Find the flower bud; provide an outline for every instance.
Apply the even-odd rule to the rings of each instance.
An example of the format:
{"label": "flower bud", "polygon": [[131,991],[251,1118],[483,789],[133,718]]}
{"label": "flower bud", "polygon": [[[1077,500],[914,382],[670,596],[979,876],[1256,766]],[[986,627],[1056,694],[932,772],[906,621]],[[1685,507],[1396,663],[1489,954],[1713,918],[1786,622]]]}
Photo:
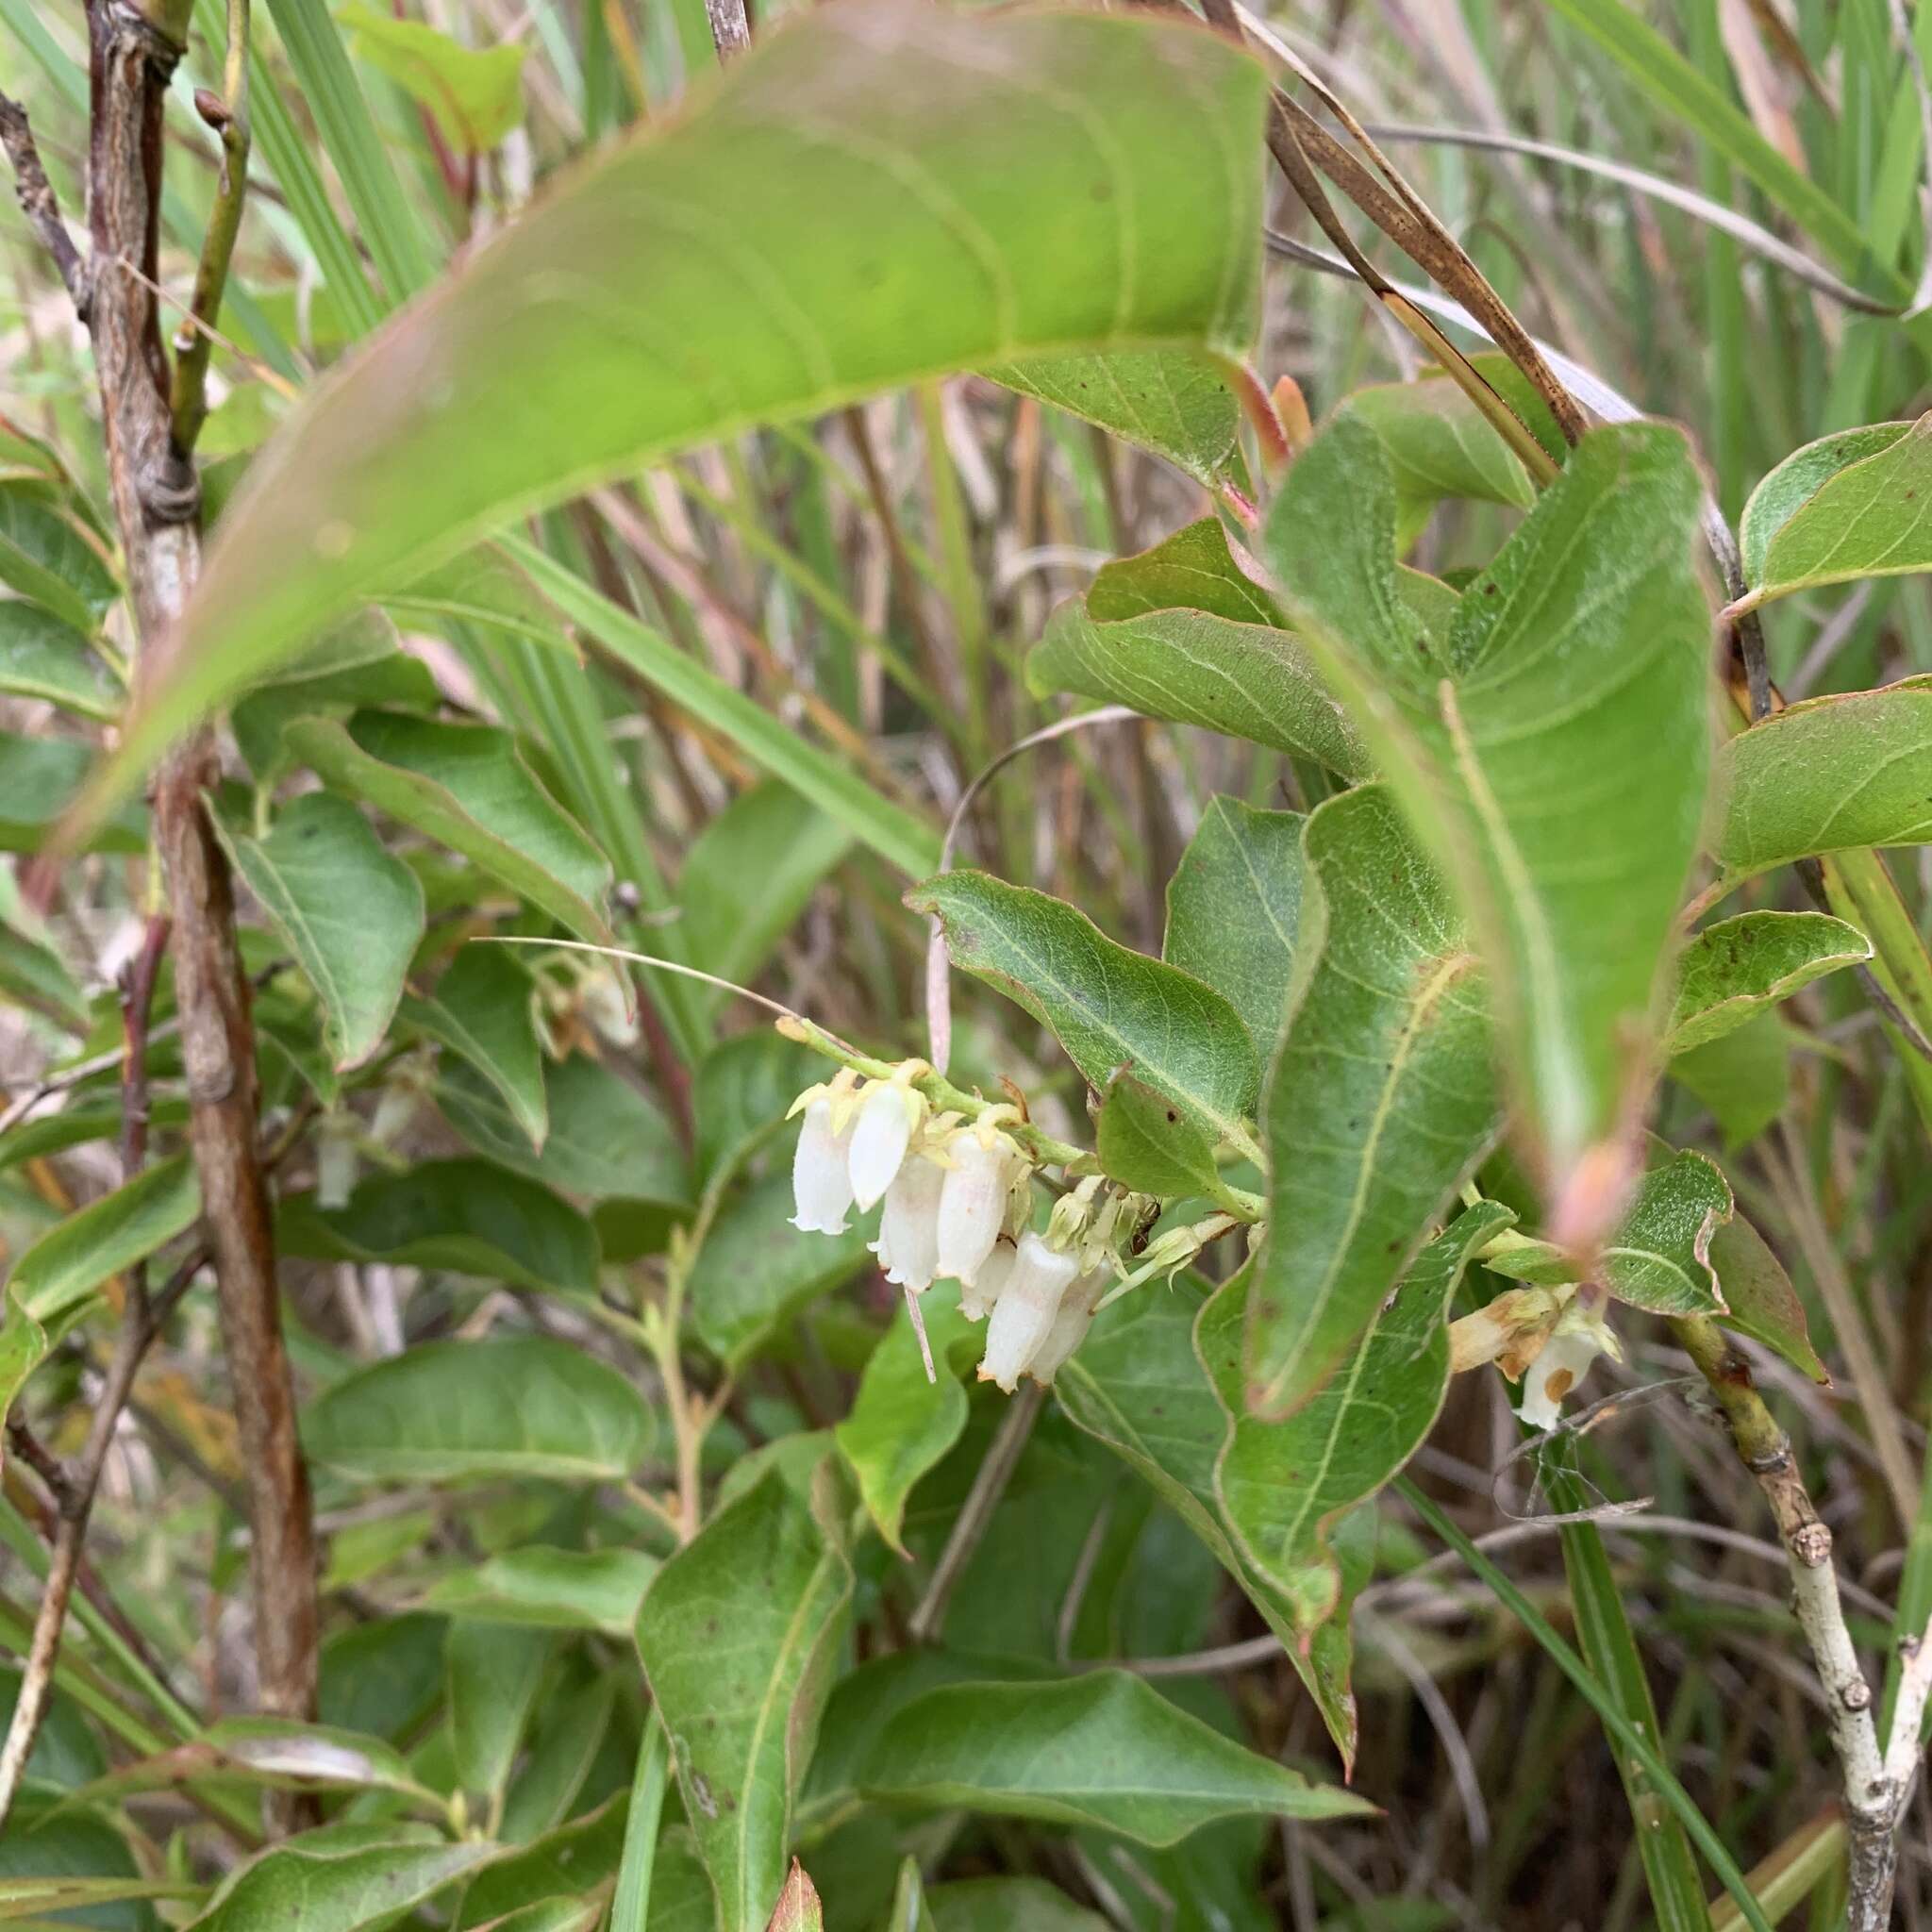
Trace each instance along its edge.
{"label": "flower bud", "polygon": [[980,1379],[991,1379],[1008,1394],[1015,1390],[1020,1376],[1049,1334],[1066,1291],[1076,1276],[1078,1263],[1074,1256],[1052,1248],[1037,1234],[1029,1233],[1022,1238],[1010,1274],[989,1322],[986,1351],[979,1369]]}
{"label": "flower bud", "polygon": [[916,1155],[904,1162],[886,1193],[878,1239],[871,1244],[888,1281],[917,1292],[924,1291],[938,1274],[937,1219],[945,1172],[931,1160]]}
{"label": "flower bud", "polygon": [[794,1156],[793,1174],[795,1213],[791,1224],[802,1230],[835,1235],[846,1232],[846,1214],[854,1199],[849,1169],[850,1125],[842,1132],[835,1130],[832,1100],[818,1096],[808,1103]]}
{"label": "flower bud", "polygon": [[969,1321],[977,1322],[991,1315],[994,1310],[1013,1269],[1017,1252],[1010,1242],[999,1241],[978,1269],[973,1281],[961,1284],[958,1306],[960,1313]]}
{"label": "flower bud", "polygon": [[875,1082],[863,1092],[851,1141],[850,1167],[854,1199],[861,1211],[868,1211],[885,1194],[902,1167],[911,1137],[925,1110],[923,1097],[900,1080]]}
{"label": "flower bud", "polygon": [[941,1192],[937,1230],[939,1274],[970,1285],[998,1240],[1018,1162],[1016,1151],[1007,1136],[969,1128],[953,1135],[944,1147],[949,1164]]}
{"label": "flower bud", "polygon": [[1077,1348],[1089,1330],[1096,1306],[1108,1287],[1111,1275],[1105,1269],[1093,1269],[1078,1275],[1064,1291],[1049,1330],[1026,1366],[1025,1373],[1043,1387],[1052,1387],[1057,1372]]}

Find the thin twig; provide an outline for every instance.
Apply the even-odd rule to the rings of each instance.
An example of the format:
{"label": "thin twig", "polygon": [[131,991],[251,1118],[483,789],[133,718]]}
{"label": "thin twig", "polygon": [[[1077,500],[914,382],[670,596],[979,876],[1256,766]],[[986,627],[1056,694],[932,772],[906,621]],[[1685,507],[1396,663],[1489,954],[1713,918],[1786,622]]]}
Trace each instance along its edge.
{"label": "thin twig", "polygon": [[84,321],[88,313],[89,270],[62,219],[56,196],[42,163],[25,107],[0,92],[0,141],[13,172],[18,201],[35,233],[53,258],[77,311]]}
{"label": "thin twig", "polygon": [[1040,1385],[1028,1383],[1008,1405],[939,1559],[925,1591],[908,1622],[908,1631],[915,1643],[930,1642],[942,1625],[950,1597],[987,1528],[1022,1454],[1045,1395]]}
{"label": "thin twig", "polygon": [[721,62],[728,61],[749,46],[750,33],[745,0],[705,0],[706,11],[713,41]]}

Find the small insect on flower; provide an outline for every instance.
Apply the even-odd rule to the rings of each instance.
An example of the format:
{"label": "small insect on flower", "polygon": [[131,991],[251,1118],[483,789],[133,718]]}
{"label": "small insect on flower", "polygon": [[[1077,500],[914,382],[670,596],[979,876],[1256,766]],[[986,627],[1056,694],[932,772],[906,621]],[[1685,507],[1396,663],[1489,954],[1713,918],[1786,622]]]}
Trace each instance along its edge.
{"label": "small insect on flower", "polygon": [[878,1239],[870,1244],[888,1281],[919,1293],[930,1285],[939,1274],[938,1215],[946,1172],[924,1155],[915,1154],[905,1160],[886,1192]]}
{"label": "small insect on flower", "polygon": [[984,1124],[958,1130],[943,1143],[948,1168],[941,1198],[937,1231],[939,1274],[971,1285],[995,1245],[1006,1215],[1008,1202],[1023,1160],[1013,1141],[996,1128]]}
{"label": "small insect on flower", "polygon": [[868,1211],[885,1195],[901,1168],[912,1138],[927,1111],[924,1098],[909,1085],[910,1074],[920,1063],[908,1061],[891,1079],[871,1083],[862,1091],[850,1150],[850,1171],[854,1199],[861,1211]]}
{"label": "small insect on flower", "polygon": [[847,1230],[846,1215],[854,1201],[849,1157],[853,1129],[848,1120],[841,1132],[832,1097],[823,1093],[808,1100],[793,1161],[794,1214],[792,1224],[801,1230],[839,1236]]}
{"label": "small insect on flower", "polygon": [[1052,1330],[1063,1297],[1079,1271],[1075,1256],[1050,1247],[1041,1236],[1030,1232],[1022,1237],[1014,1264],[989,1322],[986,1351],[978,1374],[1010,1393]]}

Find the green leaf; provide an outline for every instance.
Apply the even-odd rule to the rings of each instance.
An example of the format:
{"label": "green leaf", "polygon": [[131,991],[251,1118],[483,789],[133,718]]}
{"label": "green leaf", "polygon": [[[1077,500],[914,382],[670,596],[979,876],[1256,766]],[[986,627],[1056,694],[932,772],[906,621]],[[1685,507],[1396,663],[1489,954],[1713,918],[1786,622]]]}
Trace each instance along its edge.
{"label": "green leaf", "polygon": [[[1153,18],[977,17],[882,4],[808,18],[756,43],[697,108],[598,157],[440,286],[433,299],[330,373],[256,461],[246,492],[225,513],[182,634],[195,648],[164,667],[128,748],[131,767],[275,653],[291,648],[359,593],[451,555],[486,526],[590,483],[772,418],[810,414],[917,377],[1037,354],[1172,345],[1240,351],[1252,329],[1258,283],[1259,170],[1253,164],[1266,84],[1258,66],[1211,35]],[[1069,111],[1069,101],[1106,101],[1106,116]]]}
{"label": "green leaf", "polygon": [[1257,810],[1229,796],[1212,797],[1166,890],[1167,913],[1163,958],[1224,995],[1240,1013],[1256,1043],[1272,1051],[1285,1020],[1303,894],[1302,814]]}
{"label": "green leaf", "polygon": [[1757,911],[1718,922],[1696,934],[1680,956],[1677,992],[1663,1042],[1666,1054],[1677,1054],[1723,1036],[1828,974],[1872,958],[1872,946],[1865,935],[1844,921],[1816,912]]}
{"label": "green leaf", "polygon": [[731,1368],[741,1368],[799,1308],[847,1283],[873,1263],[862,1228],[853,1220],[841,1236],[801,1235],[791,1224],[793,1203],[790,1174],[774,1174],[737,1197],[719,1214],[691,1271],[690,1299],[692,1323],[704,1344]]}
{"label": "green leaf", "polygon": [[265,1715],[223,1718],[185,1743],[114,1770],[73,1793],[75,1803],[101,1803],[144,1792],[208,1784],[316,1791],[385,1790],[440,1805],[410,1774],[401,1756],[384,1740],[340,1728]]}
{"label": "green leaf", "polygon": [[1307,821],[1303,842],[1307,874],[1301,917],[1302,968],[1262,1110],[1271,1177],[1268,1229],[1248,1299],[1247,1405],[1255,1414],[1281,1418],[1307,1400],[1344,1358],[1424,1240],[1428,1223],[1492,1141],[1501,1121],[1491,1064],[1491,1031],[1478,964],[1464,941],[1447,892],[1380,785],[1362,787],[1324,803]]}
{"label": "green leaf", "polygon": [[[935,1932],[1109,1932],[1111,1922],[1075,1903],[1044,1880],[1030,1878],[986,1878],[956,1881],[931,1888],[926,1894]],[[891,1932],[901,1932],[896,1920]]]}
{"label": "green leaf", "polygon": [[1932,791],[1924,775],[1932,765],[1932,675],[1921,675],[1873,691],[1821,697],[1789,707],[1727,741],[1719,751],[1713,786],[1719,808],[1716,854],[1728,886],[1800,857],[1869,847],[1932,841]]}
{"label": "green leaf", "polygon": [[1329,1530],[1354,1506],[1379,1491],[1408,1461],[1435,1424],[1449,1385],[1451,1360],[1445,1309],[1474,1252],[1514,1220],[1509,1210],[1488,1201],[1462,1213],[1417,1257],[1396,1291],[1374,1312],[1349,1357],[1324,1387],[1283,1424],[1259,1423],[1243,1411],[1241,1346],[1255,1271],[1244,1270],[1220,1290],[1200,1314],[1195,1342],[1226,1413],[1226,1433],[1214,1475],[1224,1515],[1249,1563],[1279,1590],[1300,1638],[1335,1617],[1342,1604],[1342,1569],[1329,1543]]}
{"label": "green leaf", "polygon": [[49,701],[68,710],[97,721],[110,721],[119,715],[125,693],[89,645],[87,636],[58,615],[37,604],[20,599],[0,600],[0,693]]}
{"label": "green leaf", "polygon": [[452,1618],[556,1629],[597,1630],[610,1636],[627,1636],[634,1625],[638,1607],[658,1563],[643,1552],[620,1548],[585,1551],[526,1543],[444,1575],[423,1598],[423,1608]]}
{"label": "green leaf", "polygon": [[850,1414],[834,1428],[834,1441],[857,1479],[867,1512],[893,1553],[910,1560],[901,1537],[905,1512],[911,1490],[945,1457],[965,1429],[969,1402],[952,1362],[957,1354],[978,1352],[984,1332],[960,1315],[953,1284],[941,1284],[922,1294],[920,1304],[938,1379],[929,1384],[909,1315],[902,1305],[868,1358]]}
{"label": "green leaf", "polygon": [[1105,1174],[1124,1187],[1162,1198],[1220,1194],[1223,1186],[1215,1158],[1213,1138],[1174,1104],[1125,1072],[1109,1084],[1096,1119],[1095,1150]]}
{"label": "green leaf", "polygon": [[334,663],[310,675],[294,675],[312,660],[308,657],[249,691],[234,707],[230,718],[237,742],[259,787],[273,787],[300,761],[284,735],[291,723],[318,716],[341,723],[359,710],[383,708],[433,715],[441,705],[440,693],[427,665],[396,646],[392,624],[388,625],[389,648],[370,658]]}
{"label": "green leaf", "polygon": [[1552,1186],[1559,1189],[1588,1149],[1618,1130],[1646,1037],[1656,982],[1702,824],[1710,728],[1709,612],[1691,560],[1702,487],[1683,434],[1651,423],[1591,431],[1489,568],[1467,586],[1442,636],[1431,636],[1402,602],[1391,559],[1396,499],[1387,451],[1368,425],[1344,415],[1298,458],[1268,521],[1268,554],[1299,624],[1372,740],[1410,819],[1429,837],[1470,906],[1501,991],[1505,1042],[1533,1109]]}
{"label": "green leaf", "polygon": [[4,1424],[15,1397],[49,1352],[53,1341],[44,1324],[25,1309],[9,1281],[0,1291],[0,1424]]}
{"label": "green leaf", "polygon": [[439,1090],[439,1104],[463,1140],[512,1170],[570,1194],[593,1200],[634,1199],[678,1207],[688,1203],[690,1181],[685,1160],[672,1125],[653,1101],[608,1065],[578,1055],[545,1069],[545,1105],[550,1125],[541,1153],[534,1151],[520,1123],[497,1090],[466,1063],[446,1069]]}
{"label": "green leaf", "polygon": [[692,1076],[692,1105],[696,1128],[698,1169],[707,1181],[736,1168],[758,1144],[781,1125],[795,1095],[815,1079],[824,1064],[808,1049],[762,1028],[726,1039],[705,1057]]}
{"label": "green leaf", "polygon": [[505,1790],[550,1658],[553,1640],[541,1628],[462,1621],[450,1624],[444,1650],[452,1762],[458,1789],[489,1799],[493,1808]]}
{"label": "green leaf", "polygon": [[1330,1787],[1311,1784],[1298,1774],[1243,1748],[1172,1705],[1140,1678],[1108,1669],[1056,1682],[974,1683],[941,1687],[918,1698],[890,1719],[860,1765],[859,1785],[873,1800],[1100,1827],[1152,1846],[1170,1845],[1212,1820],[1246,1814],[1319,1820],[1371,1812],[1366,1800]]}
{"label": "green leaf", "polygon": [[103,1282],[155,1253],[192,1226],[202,1211],[199,1184],[192,1162],[184,1154],[155,1164],[127,1183],[73,1213],[43,1234],[20,1256],[8,1281],[9,1291],[26,1312],[41,1323],[50,1323],[79,1306]]}
{"label": "green leaf", "polygon": [[1103,1092],[1116,1070],[1129,1065],[1137,1078],[1215,1137],[1247,1139],[1246,1117],[1254,1106],[1258,1080],[1253,1042],[1232,1005],[1189,974],[1119,945],[1107,938],[1077,909],[1040,892],[1005,884],[980,872],[961,871],[937,876],[906,895],[908,908],[940,917],[954,964],[989,981],[1051,1029],[1091,1087]]}
{"label": "green leaf", "polygon": [[351,48],[357,57],[380,70],[428,109],[444,140],[460,152],[475,156],[494,149],[523,118],[522,69],[526,48],[510,42],[475,50],[422,23],[393,18],[358,0],[352,0],[336,13],[339,24],[351,30]]}
{"label": "green leaf", "polygon": [[91,1924],[116,1932],[152,1932],[158,1922],[142,1901],[156,1899],[195,1900],[203,1889],[175,1879],[142,1877],[122,1835],[96,1814],[58,1810],[28,1818],[17,1812],[0,1846],[0,1920],[31,1920],[42,1925]]}
{"label": "green leaf", "polygon": [[1167,458],[1188,475],[1210,489],[1227,473],[1236,456],[1241,406],[1220,374],[1207,358],[1169,351],[1124,352],[1104,355],[1047,358],[990,367],[981,372],[995,381],[1054,406]]}
{"label": "green leaf", "polygon": [[506,1855],[499,1846],[497,1857],[478,1874],[465,1891],[456,1924],[480,1931],[509,1911],[560,1893],[595,1895],[617,1870],[625,1821],[625,1804],[620,1795]]}
{"label": "green leaf", "polygon": [[1916,422],[1844,431],[1801,449],[1763,479],[1747,506],[1740,533],[1751,606],[1826,584],[1923,572],[1932,567],[1932,413]]}
{"label": "green leaf", "polygon": [[1371,386],[1351,392],[1342,408],[1368,423],[1379,434],[1391,458],[1397,499],[1397,550],[1406,551],[1438,503],[1446,499],[1471,499],[1527,509],[1536,494],[1521,462],[1457,384],[1439,372],[1411,382]]}
{"label": "green leaf", "polygon": [[1200,726],[1288,753],[1306,755],[1349,777],[1365,776],[1369,765],[1359,741],[1269,594],[1236,564],[1221,524],[1210,518],[1188,526],[1143,554],[1104,566],[1085,597],[1059,605],[1025,664],[1029,687],[1040,696],[1064,691],[1128,705],[1147,716]]}
{"label": "green leaf", "polygon": [[215,821],[229,857],[318,993],[324,1007],[325,1047],[338,1073],[366,1064],[381,1046],[403,992],[404,978],[425,928],[424,893],[416,874],[388,852],[358,808],[326,792],[310,792],[291,800],[278,812],[267,836],[259,840]]}
{"label": "green leaf", "polygon": [[541,1291],[595,1296],[600,1256],[595,1233],[584,1216],[544,1187],[484,1160],[461,1158],[421,1162],[400,1174],[375,1174],[361,1180],[341,1208],[321,1208],[311,1194],[285,1200],[278,1220],[278,1237],[288,1252],[323,1259],[348,1259],[441,1269]]}
{"label": "green leaf", "polygon": [[0,580],[82,635],[93,636],[120,589],[94,539],[81,520],[48,503],[31,484],[0,484]]}
{"label": "green leaf", "polygon": [[793,1803],[811,1752],[852,1591],[852,1573],[838,1531],[832,1464],[822,1464],[809,1507],[773,1472],[719,1514],[659,1571],[638,1614],[637,1641],[650,1690],[667,1733],[687,1815],[716,1895],[719,1932],[763,1932],[784,1877]]}
{"label": "green leaf", "polygon": [[1715,1228],[1708,1244],[1708,1257],[1728,1310],[1719,1320],[1767,1347],[1820,1384],[1828,1385],[1831,1378],[1810,1341],[1805,1307],[1782,1264],[1755,1225],[1740,1213]]}
{"label": "green leaf", "polygon": [[496,1846],[475,1840],[458,1843],[405,1835],[393,1826],[338,1824],[304,1834],[266,1850],[230,1874],[214,1895],[207,1911],[192,1921],[191,1932],[258,1932],[299,1924],[305,1932],[360,1932],[360,1928],[391,1924],[400,1915],[499,1855]]}
{"label": "green leaf", "polygon": [[327,1390],[304,1411],[303,1437],[310,1456],[350,1476],[372,1481],[469,1482],[499,1476],[616,1482],[627,1478],[651,1447],[657,1422],[633,1383],[618,1371],[570,1344],[537,1336],[423,1343],[352,1374]]}
{"label": "green leaf", "polygon": [[609,881],[609,867],[574,821],[541,790],[507,732],[484,725],[444,724],[396,712],[358,712],[346,724],[329,718],[304,718],[286,727],[285,741],[327,782],[365,801],[462,855],[583,939],[606,945],[614,941],[598,906]]}
{"label": "green leaf", "polygon": [[1152,1487],[1240,1584],[1272,1628],[1317,1704],[1346,1767],[1354,1761],[1357,1735],[1356,1708],[1349,1689],[1350,1641],[1345,1618],[1329,1622],[1306,1646],[1293,1626],[1291,1608],[1272,1581],[1252,1567],[1228,1527],[1216,1486],[1216,1467],[1228,1431],[1226,1415],[1195,1347],[1196,1322],[1207,1299],[1191,1276],[1168,1290],[1132,1294],[1096,1316],[1087,1339],[1056,1376],[1055,1395],[1071,1421],[1111,1449]]}
{"label": "green leaf", "polygon": [[[1729,1183],[1707,1157],[1688,1150],[1643,1174],[1623,1218],[1603,1249],[1600,1277],[1613,1297],[1661,1315],[1720,1315],[1727,1311],[1710,1255],[1713,1238],[1735,1211]],[[1575,1279],[1574,1260],[1551,1243],[1536,1241],[1507,1248],[1487,1261],[1493,1273],[1552,1286]]]}
{"label": "green leaf", "polygon": [[[722,978],[749,984],[768,962],[777,942],[800,916],[821,880],[844,858],[853,843],[850,830],[797,796],[787,785],[767,782],[741,794],[708,823],[688,852],[678,879],[679,933],[689,958]],[[697,988],[699,1008],[713,1013],[726,997],[722,988]]]}
{"label": "green leaf", "polygon": [[1726,1151],[1735,1151],[1768,1127],[1784,1110],[1790,1087],[1790,1042],[1781,1019],[1768,1010],[1729,1033],[1675,1056],[1669,1064],[1669,1074],[1708,1108],[1722,1132]]}
{"label": "green leaf", "polygon": [[936,1932],[918,1859],[909,1854],[901,1864],[894,1890],[893,1901],[886,1921],[884,1932]]}
{"label": "green leaf", "polygon": [[427,998],[405,997],[401,1011],[406,1023],[463,1059],[491,1086],[536,1154],[542,1151],[550,1124],[542,1054],[537,1027],[535,985],[508,947],[479,944],[462,947]]}
{"label": "green leaf", "polygon": [[1840,472],[1888,452],[1910,435],[1919,425],[1906,421],[1840,430],[1799,448],[1774,467],[1751,492],[1739,525],[1740,562],[1745,583],[1756,588],[1767,582],[1767,554],[1781,530]]}
{"label": "green leaf", "polygon": [[[0,734],[0,850],[34,852],[40,850],[47,832],[61,819],[82,788],[91,761],[87,748],[75,741]],[[146,850],[146,813],[130,802],[85,837],[84,849],[141,854]]]}

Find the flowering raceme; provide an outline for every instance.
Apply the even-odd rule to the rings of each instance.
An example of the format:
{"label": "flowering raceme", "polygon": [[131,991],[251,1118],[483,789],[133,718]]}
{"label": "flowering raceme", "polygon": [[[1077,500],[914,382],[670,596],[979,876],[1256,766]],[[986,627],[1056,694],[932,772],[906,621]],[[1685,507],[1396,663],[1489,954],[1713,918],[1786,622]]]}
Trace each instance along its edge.
{"label": "flowering raceme", "polygon": [[1077,1344],[1111,1275],[1106,1258],[1118,1204],[1109,1199],[1095,1211],[1099,1178],[1091,1176],[1058,1205],[1047,1235],[1030,1232],[1032,1162],[1010,1128],[1022,1118],[1009,1104],[987,1106],[969,1123],[955,1111],[935,1116],[915,1082],[924,1063],[908,1060],[887,1078],[860,1081],[848,1070],[799,1095],[791,1111],[804,1115],[793,1163],[794,1225],[807,1232],[844,1233],[851,1208],[865,1211],[883,1202],[877,1237],[870,1244],[887,1279],[915,1296],[941,1277],[959,1281],[961,1313],[990,1323],[981,1375],[1011,1392],[1023,1373],[1047,1383]]}

